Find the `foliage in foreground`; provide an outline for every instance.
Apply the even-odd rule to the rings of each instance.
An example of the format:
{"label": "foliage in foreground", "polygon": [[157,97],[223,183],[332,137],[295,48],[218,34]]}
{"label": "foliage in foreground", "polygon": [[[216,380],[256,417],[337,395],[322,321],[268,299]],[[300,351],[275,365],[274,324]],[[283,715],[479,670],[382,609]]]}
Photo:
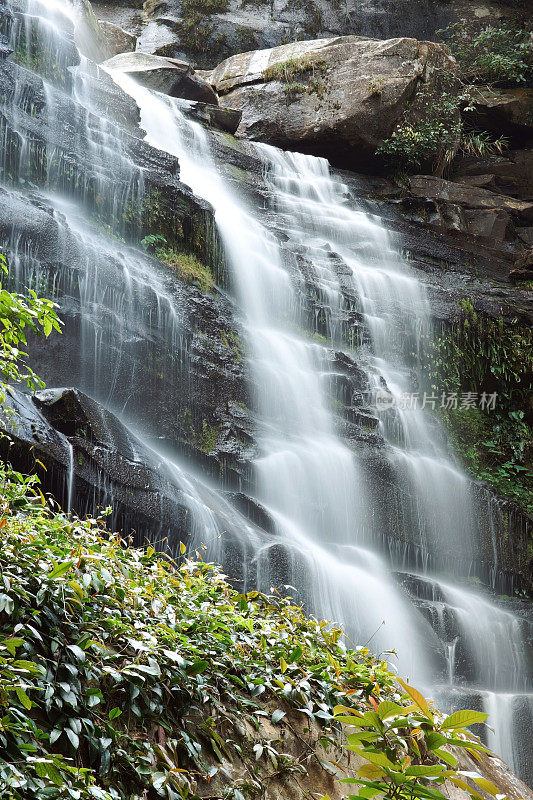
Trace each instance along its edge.
{"label": "foliage in foreground", "polygon": [[357,793],[348,795],[347,800],[358,798],[369,800],[377,796],[393,800],[448,800],[450,794],[440,791],[446,781],[463,790],[474,800],[482,800],[480,789],[487,795],[503,800],[504,796],[496,785],[475,771],[456,769],[458,748],[465,750],[476,760],[487,751],[466,728],[471,725],[485,721],[487,714],[464,709],[449,716],[440,715],[418,690],[399,679],[407,705],[387,700],[377,703],[371,696],[369,700],[374,709],[363,712],[352,707],[339,706],[334,709],[335,719],[349,727],[347,748],[365,761],[358,771],[357,777],[345,778],[341,782],[358,786]]}
{"label": "foliage in foreground", "polygon": [[[272,723],[281,725],[291,705],[326,727],[333,723],[333,707],[340,705],[361,725],[386,725],[387,731],[367,732],[357,740],[369,764],[393,757],[392,732],[407,743],[417,790],[413,797],[430,797],[424,788],[435,776],[413,768],[451,760],[442,755],[438,730],[451,732],[455,744],[476,751],[480,746],[465,734],[457,733],[457,715],[446,719],[421,707],[407,683],[399,690],[394,674],[366,649],[346,650],[339,642],[340,630],[304,616],[301,607],[254,591],[244,595],[231,588],[214,566],[186,561],[180,566],[152,550],[130,549],[119,538],[109,535],[99,520],[82,521],[51,512],[31,479],[4,469],[0,476],[2,483],[0,629],[0,795],[7,800],[159,798],[196,798],[196,782],[214,778],[223,755],[236,760],[241,752],[239,735],[227,736],[233,714],[256,723],[268,699],[280,706],[271,715]],[[260,795],[263,787],[252,764],[246,785],[231,785],[224,796],[236,800]],[[270,758],[278,757],[278,771],[291,771],[291,760],[270,751]],[[461,727],[485,717],[460,718]]]}
{"label": "foliage in foreground", "polygon": [[[303,707],[308,717],[329,720],[334,704],[390,690],[394,676],[366,651],[344,652],[337,643],[340,631],[305,617],[300,608],[253,591],[245,596],[232,589],[213,566],[185,562],[180,568],[152,550],[129,549],[94,520],[83,522],[48,512],[40,497],[28,495],[28,483],[20,476],[3,474],[3,545],[0,562],[3,585],[0,597],[0,701],[3,707],[0,741],[0,795],[7,798],[72,798],[193,797],[197,778],[210,778],[218,771],[212,764],[222,750],[237,759],[240,739],[222,741],[216,727],[233,711],[253,717],[265,697],[278,695],[280,705]],[[286,712],[273,713],[273,722],[279,722]]]}

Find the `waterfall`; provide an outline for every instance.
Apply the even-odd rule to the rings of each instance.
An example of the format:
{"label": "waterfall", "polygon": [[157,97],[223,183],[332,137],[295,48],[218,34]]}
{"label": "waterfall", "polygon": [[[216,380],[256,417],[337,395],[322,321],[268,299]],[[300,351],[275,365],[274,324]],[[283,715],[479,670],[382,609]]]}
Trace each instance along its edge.
{"label": "waterfall", "polygon": [[[158,448],[160,399],[177,384],[185,388],[177,409],[186,407],[190,366],[181,287],[156,261],[121,239],[141,211],[152,152],[144,151],[136,135],[106,118],[95,99],[91,64],[75,53],[61,3],[49,4],[12,2],[16,17],[10,33],[13,43],[32,42],[36,25],[57,73],[37,86],[38,104],[33,108],[24,81],[33,81],[31,69],[20,69],[14,93],[3,99],[1,129],[4,144],[2,200],[13,221],[6,242],[14,285],[35,288],[58,299],[75,353],[58,341],[49,373],[58,384],[75,384],[119,416],[139,439],[139,449],[150,446],[165,475],[185,495],[194,547],[206,543],[208,559],[219,561],[249,589],[287,586],[311,613],[343,624],[350,646],[368,644],[376,652],[396,651],[399,669],[450,706],[472,702],[495,714],[496,733],[487,732],[489,741],[528,780],[527,748],[533,693],[527,646],[532,621],[465,584],[479,559],[481,537],[470,482],[447,453],[443,435],[431,412],[432,396],[416,385],[416,355],[419,338],[431,330],[431,314],[423,283],[399,255],[399,246],[323,159],[252,144],[249,151],[262,166],[263,206],[239,194],[216,157],[216,137],[184,114],[180,102],[144,89],[123,73],[112,73],[113,80],[138,104],[147,144],[168,155],[169,173],[179,160],[180,180],[212,206],[230,274],[231,290],[244,332],[250,396],[255,416],[258,453],[253,462],[252,499],[263,509],[270,524],[252,524],[217,487],[183,458],[178,462]],[[52,245],[60,269],[42,240],[39,248],[19,233],[30,204],[40,226],[54,221]],[[27,132],[35,115],[42,127],[41,175],[27,183],[34,139]],[[69,121],[69,152],[56,137],[66,114]],[[66,494],[74,503],[74,456]],[[161,361],[167,377],[158,384]]]}

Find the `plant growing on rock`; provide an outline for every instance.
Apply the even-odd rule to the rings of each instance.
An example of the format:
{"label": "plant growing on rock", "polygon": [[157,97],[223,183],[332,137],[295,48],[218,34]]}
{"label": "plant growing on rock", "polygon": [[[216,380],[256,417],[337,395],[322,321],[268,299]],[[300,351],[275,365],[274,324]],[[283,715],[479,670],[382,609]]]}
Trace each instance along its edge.
{"label": "plant growing on rock", "polygon": [[456,76],[441,70],[435,75],[433,82],[422,84],[411,103],[406,109],[403,117],[389,137],[383,140],[376,152],[382,155],[387,166],[397,172],[413,172],[423,167],[441,174],[454,158],[459,147],[463,128],[460,111],[470,100],[469,94]]}
{"label": "plant growing on rock", "polygon": [[[0,554],[0,704],[3,708],[0,735],[0,794],[10,800],[57,800],[69,797],[78,800],[129,800],[144,797],[197,800],[197,784],[213,782],[225,760],[238,761],[243,755],[242,721],[248,721],[255,731],[265,714],[274,726],[290,724],[291,707],[323,727],[325,742],[330,740],[335,719],[359,726],[348,743],[400,786],[422,786],[442,776],[441,759],[454,769],[442,746],[449,743],[475,754],[484,748],[460,729],[485,716],[463,711],[445,719],[418,698],[410,686],[400,683],[409,700],[397,691],[397,679],[382,660],[364,648],[348,649],[340,644],[341,630],[306,616],[290,599],[234,590],[215,566],[185,559],[186,545],[180,546],[181,564],[149,548],[136,550],[104,528],[101,519],[78,520],[50,510],[31,479],[3,468],[0,472],[2,547]],[[273,764],[276,771],[302,771],[306,766],[282,751],[271,736],[254,745],[253,763]],[[228,784],[226,796],[237,798],[263,791],[261,771]],[[389,785],[389,778],[375,773],[363,779]],[[429,787],[420,797],[435,799]]]}
{"label": "plant growing on rock", "polygon": [[496,319],[486,318],[476,312],[471,300],[462,300],[458,321],[429,341],[424,348],[423,365],[432,390],[446,389],[460,397],[462,393],[497,393],[497,403],[495,409],[449,407],[443,410],[443,416],[449,430],[451,443],[470,472],[488,484],[499,494],[515,501],[527,512],[533,511],[531,496],[533,437],[530,402],[533,379],[530,356],[533,349],[533,338],[531,330],[520,326],[516,320],[505,323],[503,318]]}
{"label": "plant growing on rock", "polygon": [[169,245],[165,237],[160,234],[149,234],[142,239],[141,245],[163,263],[172,268],[177,274],[180,279],[187,283],[194,283],[204,292],[210,292],[214,287],[214,280],[209,267],[201,262],[194,254],[182,252]]}
{"label": "plant growing on rock", "polygon": [[463,23],[457,23],[439,32],[443,37],[460,65],[464,80],[480,84],[490,84],[502,86],[520,85],[529,82],[533,77],[533,48],[530,31],[508,24],[497,27],[490,26],[473,35],[471,30]]}

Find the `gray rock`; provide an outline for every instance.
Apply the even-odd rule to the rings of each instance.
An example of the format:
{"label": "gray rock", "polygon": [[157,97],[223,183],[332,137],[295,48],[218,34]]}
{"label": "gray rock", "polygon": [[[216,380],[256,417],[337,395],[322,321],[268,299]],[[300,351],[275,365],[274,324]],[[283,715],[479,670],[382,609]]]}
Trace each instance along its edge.
{"label": "gray rock", "polygon": [[136,46],[136,37],[115,24],[105,21],[99,21],[99,25],[107,44],[110,57],[123,52],[130,52],[135,50]]}
{"label": "gray rock", "polygon": [[5,418],[9,439],[5,436],[0,439],[0,455],[11,462],[14,468],[26,472],[37,472],[43,480],[43,490],[51,492],[66,511],[70,500],[72,510],[80,515],[93,514],[96,507],[114,506],[110,526],[128,536],[134,531],[137,543],[142,544],[145,537],[168,536],[175,552],[180,540],[187,540],[187,506],[182,493],[165,471],[165,462],[133,435],[116,417],[95,401],[76,389],[64,388],[41,391],[32,398],[11,389],[5,403],[13,412]]}
{"label": "gray rock", "polygon": [[234,134],[238,128],[242,115],[240,111],[200,102],[191,102],[183,105],[183,110],[185,114],[205,123],[210,127]]}
{"label": "gray rock", "polygon": [[225,60],[213,72],[209,79],[221,97],[221,105],[242,111],[243,115],[237,136],[324,154],[338,161],[344,155],[347,165],[365,167],[382,140],[390,135],[398,122],[420,114],[416,101],[420,86],[426,83],[426,92],[438,91],[436,70],[445,71],[453,82],[456,66],[446,48],[436,44],[404,38],[383,41],[352,36],[291,43],[274,49],[241,54]]}
{"label": "gray rock", "polygon": [[467,115],[477,127],[493,132],[497,137],[502,135],[527,141],[533,137],[533,88],[513,88],[495,89],[482,87],[475,90],[473,104],[475,109]]}
{"label": "gray rock", "polygon": [[199,77],[188,63],[168,58],[148,54],[137,51],[132,53],[122,53],[106,61],[104,65],[106,69],[117,70],[131,75],[140,83],[149,88],[174,97],[204,102],[215,105],[219,102],[216,94],[208,83]]}
{"label": "gray rock", "polygon": [[468,232],[475,236],[482,237],[495,241],[503,241],[510,236],[512,229],[512,224],[510,215],[505,210],[491,209],[483,210],[465,210],[464,215]]}
{"label": "gray rock", "polygon": [[[471,182],[472,178],[489,173],[493,175],[496,188],[499,192],[517,197],[523,200],[533,200],[533,150],[529,149],[510,150],[503,155],[493,155],[483,159],[475,158],[465,158],[458,166],[457,172],[461,182]],[[493,189],[492,185],[485,187]]]}

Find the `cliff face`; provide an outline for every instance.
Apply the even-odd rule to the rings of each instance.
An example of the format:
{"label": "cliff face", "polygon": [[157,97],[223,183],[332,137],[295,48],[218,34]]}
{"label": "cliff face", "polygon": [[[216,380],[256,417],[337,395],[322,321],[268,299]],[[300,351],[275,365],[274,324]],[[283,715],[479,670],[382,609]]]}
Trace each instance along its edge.
{"label": "cliff face", "polygon": [[513,3],[500,3],[430,2],[426,0],[373,0],[363,3],[352,0],[236,0],[200,0],[196,2],[185,0],[150,0],[144,3],[94,3],[97,16],[126,28],[139,37],[138,50],[186,59],[202,69],[209,69],[228,56],[247,51],[278,46],[296,40],[313,39],[341,35],[353,35],[384,39],[402,36],[433,40],[438,30],[465,18],[475,26],[508,20],[525,19],[526,11]]}

